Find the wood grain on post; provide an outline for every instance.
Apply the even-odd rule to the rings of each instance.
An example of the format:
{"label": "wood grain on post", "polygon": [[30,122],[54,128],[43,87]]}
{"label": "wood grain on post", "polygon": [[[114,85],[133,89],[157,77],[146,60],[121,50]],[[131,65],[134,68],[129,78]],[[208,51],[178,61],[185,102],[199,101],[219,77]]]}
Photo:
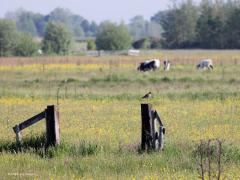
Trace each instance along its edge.
{"label": "wood grain on post", "polygon": [[16,139],[17,151],[21,151],[21,135],[19,125],[17,125],[13,127],[13,129],[16,135]]}
{"label": "wood grain on post", "polygon": [[151,120],[151,105],[147,104],[141,104],[141,108],[142,124],[142,134],[141,149],[144,150],[146,149],[146,144],[147,146],[148,150],[149,149],[151,145],[150,141],[151,131],[150,118]]}
{"label": "wood grain on post", "polygon": [[55,146],[60,144],[60,135],[59,130],[60,132],[59,121],[59,112],[57,106],[51,105],[52,106],[47,106],[46,113],[46,130],[47,146],[51,146],[51,145]]}
{"label": "wood grain on post", "polygon": [[157,148],[156,143],[156,137],[157,139],[156,134],[156,127],[155,120],[156,122],[155,111],[153,110],[151,110],[151,118],[150,116],[151,122],[150,121],[151,126],[151,130],[152,142],[152,148],[155,149]]}
{"label": "wood grain on post", "polygon": [[13,129],[16,135],[16,140],[17,144],[20,144],[21,138],[20,130],[19,125],[16,125]]}
{"label": "wood grain on post", "polygon": [[142,124],[142,134],[141,149],[144,150],[148,149],[159,150],[163,150],[164,146],[164,139],[165,129],[160,117],[157,112],[158,111],[152,110],[152,106],[149,104],[141,104],[141,108]]}
{"label": "wood grain on post", "polygon": [[163,150],[164,146],[164,127],[162,126],[160,126],[159,131],[159,140],[158,138],[159,142],[159,150]]}
{"label": "wood grain on post", "polygon": [[164,139],[165,129],[160,117],[158,113],[156,112],[158,111],[155,111],[155,115],[156,119],[160,126],[159,129],[159,135],[158,140],[159,146],[159,150],[163,150],[164,146]]}
{"label": "wood grain on post", "polygon": [[26,120],[18,125],[19,131],[20,131],[30,126],[43,119],[44,117],[45,119],[45,111],[42,112]]}

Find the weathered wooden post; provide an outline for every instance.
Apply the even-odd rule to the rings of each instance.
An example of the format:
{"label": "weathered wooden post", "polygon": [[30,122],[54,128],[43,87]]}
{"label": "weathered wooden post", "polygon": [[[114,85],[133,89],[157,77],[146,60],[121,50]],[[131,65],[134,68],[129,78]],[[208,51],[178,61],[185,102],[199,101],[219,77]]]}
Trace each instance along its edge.
{"label": "weathered wooden post", "polygon": [[45,109],[46,115],[46,137],[47,141],[46,143],[47,147],[53,145],[58,145],[60,144],[60,140],[59,119],[59,112],[57,106],[53,105],[49,106],[48,105],[46,111]]}
{"label": "weathered wooden post", "polygon": [[151,129],[150,125],[151,113],[151,105],[147,104],[141,104],[141,108],[142,124],[142,137],[141,148],[142,150],[146,150],[146,146],[147,144],[147,149],[150,149],[151,147],[150,141],[151,137]]}
{"label": "weathered wooden post", "polygon": [[21,150],[21,136],[20,131],[21,131],[26,128],[39,121],[44,118],[45,118],[45,111],[42,112],[28,119],[21,123],[14,126],[13,129],[16,135],[16,142],[19,149]]}
{"label": "weathered wooden post", "polygon": [[163,126],[160,126],[159,129],[159,140],[158,138],[159,142],[159,150],[163,150],[164,146],[164,138],[165,130]]}
{"label": "weathered wooden post", "polygon": [[46,109],[42,112],[28,119],[21,123],[14,126],[13,129],[16,135],[16,140],[18,148],[19,149],[21,150],[21,136],[20,131],[32,125],[45,118],[46,120],[46,147],[53,145],[59,145],[60,143],[60,139],[59,120],[59,112],[57,106],[53,105],[49,106],[47,106],[47,109]]}
{"label": "weathered wooden post", "polygon": [[152,149],[156,150],[157,148],[158,150],[158,136],[159,136],[156,126],[157,128],[156,119],[155,111],[151,109],[151,119],[150,123],[151,129],[152,145]]}
{"label": "weathered wooden post", "polygon": [[147,146],[147,150],[151,150],[149,149],[156,150],[163,150],[164,140],[165,129],[163,124],[157,112],[158,111],[152,110],[152,106],[149,104],[141,104],[141,108],[142,124],[142,137],[141,148],[142,150],[146,150],[146,146]]}
{"label": "weathered wooden post", "polygon": [[163,150],[164,144],[165,127],[164,126],[159,115],[158,114],[156,110],[154,113],[154,117],[159,124],[159,129],[158,136],[159,134],[158,139],[158,143],[159,147],[158,148],[159,150]]}
{"label": "weathered wooden post", "polygon": [[15,125],[17,126],[13,127],[13,129],[16,135],[16,139],[17,149],[21,151],[21,138],[22,140],[21,135],[19,125]]}

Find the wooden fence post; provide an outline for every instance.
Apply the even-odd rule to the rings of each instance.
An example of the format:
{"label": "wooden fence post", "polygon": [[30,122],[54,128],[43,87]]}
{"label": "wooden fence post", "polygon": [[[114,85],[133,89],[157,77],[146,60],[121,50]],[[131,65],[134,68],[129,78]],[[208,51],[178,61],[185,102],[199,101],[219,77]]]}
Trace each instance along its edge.
{"label": "wooden fence post", "polygon": [[165,130],[163,126],[160,126],[159,129],[159,140],[158,138],[159,144],[159,150],[163,150],[164,146],[164,138]]}
{"label": "wooden fence post", "polygon": [[150,149],[151,147],[151,127],[150,123],[151,115],[151,105],[147,104],[141,104],[141,108],[142,124],[142,136],[141,145],[141,149],[144,150],[146,149],[146,145],[147,145],[147,149]]}
{"label": "wooden fence post", "polygon": [[152,144],[152,149],[156,150],[157,148],[158,150],[158,145],[156,144],[158,137],[158,133],[156,131],[156,122],[155,124],[156,120],[155,111],[151,109],[151,123],[150,121],[151,129]]}
{"label": "wooden fence post", "polygon": [[47,147],[52,145],[55,146],[60,144],[60,137],[59,116],[59,112],[57,106],[51,105],[52,106],[47,106],[46,113],[46,137],[47,141],[46,143]]}
{"label": "wooden fence post", "polygon": [[158,111],[152,110],[152,106],[149,104],[141,104],[141,108],[142,124],[142,134],[141,149],[145,151],[147,146],[147,150],[151,150],[149,149],[156,150],[163,150],[164,140],[165,129],[163,124],[157,112]]}
{"label": "wooden fence post", "polygon": [[157,121],[159,124],[159,130],[158,143],[159,145],[158,150],[161,150],[162,151],[164,147],[164,140],[165,132],[165,128],[160,117],[157,112],[156,110],[155,113],[155,117]]}
{"label": "wooden fence post", "polygon": [[17,125],[13,128],[16,135],[16,142],[18,150],[22,151],[21,150],[21,138],[22,140],[21,135],[19,125]]}

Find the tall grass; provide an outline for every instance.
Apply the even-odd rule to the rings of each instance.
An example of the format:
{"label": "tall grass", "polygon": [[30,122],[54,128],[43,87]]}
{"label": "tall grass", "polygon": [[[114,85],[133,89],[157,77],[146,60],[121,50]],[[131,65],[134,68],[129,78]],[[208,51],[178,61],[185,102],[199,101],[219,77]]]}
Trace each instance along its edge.
{"label": "tall grass", "polygon": [[[77,178],[94,179],[198,179],[196,150],[201,139],[219,138],[224,140],[223,147],[223,167],[225,167],[224,176],[228,179],[238,179],[240,167],[239,139],[240,125],[239,121],[240,109],[240,76],[240,62],[239,51],[205,51],[201,50],[187,51],[156,51],[136,57],[120,56],[92,57],[79,56],[69,57],[4,58],[0,58],[0,133],[0,177],[4,179],[28,179],[27,173],[34,174],[33,178],[46,179],[73,179]],[[141,139],[141,130],[140,103],[152,103],[159,113],[166,128],[166,145],[163,152],[139,153],[138,149]],[[60,118],[61,146],[45,149],[45,125],[44,120],[22,131],[23,139],[20,152],[15,143],[15,139],[12,127],[16,124],[43,110],[48,104],[59,104]],[[167,58],[173,63],[170,72],[165,72],[161,69],[157,71],[141,73],[136,70],[138,63],[153,56],[162,59]],[[200,59],[207,57],[213,59],[215,67],[213,72],[203,71],[197,71],[195,65]],[[153,93],[154,98],[147,101],[140,99],[149,90]]]}

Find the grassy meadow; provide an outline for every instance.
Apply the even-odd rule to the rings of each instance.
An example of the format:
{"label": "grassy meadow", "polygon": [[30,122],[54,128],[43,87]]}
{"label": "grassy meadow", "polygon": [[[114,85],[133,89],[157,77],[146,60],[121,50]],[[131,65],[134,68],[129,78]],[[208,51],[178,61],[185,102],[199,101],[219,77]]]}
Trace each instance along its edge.
{"label": "grassy meadow", "polygon": [[[221,179],[240,179],[240,51],[227,51],[181,50],[169,51],[165,50],[147,52],[137,57],[123,56],[108,56],[96,57],[80,56],[66,57],[0,58],[0,171],[0,179],[148,179],[198,179],[198,158],[196,153],[200,140],[205,140],[219,138],[223,143],[222,168]],[[159,113],[166,128],[165,148],[163,152],[139,153],[139,147],[141,140],[141,119],[140,104],[144,102],[141,97],[149,91],[153,92],[154,98],[148,101]],[[23,141],[23,151],[16,154],[15,135],[12,129],[13,126],[44,110],[46,105],[59,104],[61,143],[59,147],[45,150],[43,134],[45,130],[45,122],[41,121],[22,131]],[[164,72],[162,67],[156,71],[141,73],[136,70],[138,63],[149,58],[169,59],[172,65],[169,72]],[[202,58],[213,58],[214,68],[213,72],[196,70],[196,64]]]}

